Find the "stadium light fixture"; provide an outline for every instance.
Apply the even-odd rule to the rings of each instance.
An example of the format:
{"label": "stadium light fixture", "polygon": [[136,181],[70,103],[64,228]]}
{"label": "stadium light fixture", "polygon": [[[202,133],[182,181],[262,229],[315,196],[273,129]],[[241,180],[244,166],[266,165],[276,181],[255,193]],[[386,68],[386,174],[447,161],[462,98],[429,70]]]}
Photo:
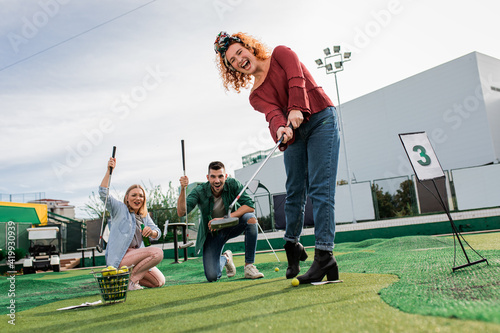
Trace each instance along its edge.
{"label": "stadium light fixture", "polygon": [[[315,60],[318,68],[325,68],[328,75],[334,73],[338,105],[337,103],[336,107],[338,114],[340,126],[340,131],[345,159],[346,164],[347,178],[349,189],[350,198],[351,204],[353,223],[357,223],[356,219],[353,196],[351,176],[350,168],[348,159],[341,112],[341,106],[338,86],[336,73],[344,70],[344,63],[351,60],[351,52],[344,52],[343,54],[340,52],[341,48],[340,46],[333,46],[333,50],[334,54],[331,54],[329,47],[323,50],[325,55],[324,62],[320,59]],[[333,65],[328,60],[329,58],[333,58],[336,57],[338,61],[335,61]]]}

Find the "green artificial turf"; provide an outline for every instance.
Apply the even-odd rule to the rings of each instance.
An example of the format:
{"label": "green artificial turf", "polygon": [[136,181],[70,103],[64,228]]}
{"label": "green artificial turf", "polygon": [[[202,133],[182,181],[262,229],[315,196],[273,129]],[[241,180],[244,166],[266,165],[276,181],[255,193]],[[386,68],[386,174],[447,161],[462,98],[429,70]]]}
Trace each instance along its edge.
{"label": "green artificial turf", "polygon": [[[448,237],[438,237],[418,236],[371,240],[357,243],[343,244],[339,247],[345,251],[350,248],[354,251],[337,257],[343,271],[353,272],[394,274],[400,277],[400,281],[381,291],[382,299],[392,306],[410,313],[487,321],[500,324],[500,250],[483,250],[490,247],[496,241],[499,248],[499,234],[471,235],[466,237],[471,240],[471,246],[489,261],[489,265],[481,263],[452,272],[454,248],[453,239]],[[458,244],[455,267],[467,262]],[[471,262],[481,258],[471,250],[466,250]]]}
{"label": "green artificial turf", "polygon": [[289,332],[320,332],[329,331],[352,332],[430,332],[439,327],[441,332],[472,331],[488,330],[492,332],[499,329],[498,325],[486,323],[407,314],[389,306],[380,299],[378,292],[398,279],[393,275],[363,274],[345,273],[344,284],[292,287],[290,282],[281,278],[252,281],[236,280],[230,283],[222,283],[179,285],[166,288],[130,292],[125,303],[57,312],[57,308],[88,301],[88,297],[57,302],[19,313],[17,319],[17,332],[44,332],[65,331],[70,332],[113,331],[134,332],[143,328],[148,331],[155,330],[174,332],[196,332],[219,331],[245,332],[264,331]]}
{"label": "green artificial turf", "polygon": [[[16,277],[16,330],[8,322],[6,305],[9,300],[6,293],[0,294],[0,311],[4,319],[0,324],[0,331],[7,329],[18,332],[88,331],[97,330],[134,332],[142,328],[176,332],[224,331],[250,332],[259,331],[295,332],[345,331],[350,332],[500,332],[500,246],[498,233],[466,236],[472,246],[488,259],[491,265],[481,264],[453,272],[453,239],[449,237],[418,236],[389,239],[374,239],[361,242],[338,244],[335,251],[344,283],[319,286],[306,286],[292,287],[284,277],[287,264],[284,252],[278,252],[279,264],[272,253],[258,254],[255,265],[266,275],[264,279],[252,281],[243,279],[244,256],[234,256],[238,272],[234,278],[224,277],[217,283],[206,283],[200,258],[179,264],[170,264],[171,260],[164,260],[159,266],[168,280],[164,288],[129,292],[125,303],[56,312],[57,308],[99,300],[100,296],[94,280],[88,270],[79,270],[57,273],[48,273]],[[300,265],[304,272],[312,262],[313,252],[309,251],[311,259]],[[8,281],[1,280],[0,289],[8,288]],[[457,256],[458,265],[462,264],[463,257]]]}

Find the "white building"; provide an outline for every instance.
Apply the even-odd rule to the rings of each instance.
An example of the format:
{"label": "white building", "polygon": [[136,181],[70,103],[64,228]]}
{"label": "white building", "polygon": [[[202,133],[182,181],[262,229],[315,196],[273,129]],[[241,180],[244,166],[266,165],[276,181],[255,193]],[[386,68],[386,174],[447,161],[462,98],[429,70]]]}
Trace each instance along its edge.
{"label": "white building", "polygon": [[[443,169],[448,170],[482,166],[490,164],[497,164],[494,168],[488,169],[491,186],[480,191],[499,196],[497,201],[485,203],[486,205],[500,206],[500,192],[495,192],[496,182],[500,182],[500,112],[500,60],[477,52],[474,52],[461,57],[340,105],[352,181],[356,183],[353,189],[355,200],[355,212],[357,220],[368,219],[373,214],[367,205],[371,203],[370,197],[366,192],[373,180],[404,176],[411,176],[413,171],[397,134],[426,131]],[[273,194],[285,192],[285,174],[282,155],[270,159],[257,177]],[[336,198],[336,207],[337,221],[351,221],[348,186],[338,186]],[[236,178],[243,182],[250,178],[258,165],[254,164],[235,171]],[[338,180],[347,180],[345,157],[341,147],[338,174]],[[470,192],[470,186],[466,185],[464,191]],[[386,188],[385,191],[396,190]],[[473,173],[467,177],[473,177]]]}
{"label": "white building", "polygon": [[[426,131],[436,153],[444,170],[476,166],[500,162],[500,60],[474,52],[403,80],[341,105],[350,168],[357,181],[408,175],[413,173],[398,136],[399,133]],[[340,178],[347,179],[342,159]]]}
{"label": "white building", "polygon": [[48,211],[53,213],[67,217],[71,219],[75,219],[75,206],[69,204],[69,201],[56,199],[41,199],[37,200],[33,200],[28,202],[33,203],[46,204],[48,208]]}

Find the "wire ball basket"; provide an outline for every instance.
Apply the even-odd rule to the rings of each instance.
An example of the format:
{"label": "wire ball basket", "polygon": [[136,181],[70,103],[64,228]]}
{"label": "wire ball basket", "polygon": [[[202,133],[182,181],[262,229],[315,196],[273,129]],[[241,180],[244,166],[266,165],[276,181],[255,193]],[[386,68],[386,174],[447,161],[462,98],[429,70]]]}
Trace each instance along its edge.
{"label": "wire ball basket", "polygon": [[129,283],[130,276],[133,266],[128,267],[124,266],[119,269],[109,267],[97,272],[91,271],[97,283],[100,290],[101,297],[105,305],[114,303],[125,302]]}

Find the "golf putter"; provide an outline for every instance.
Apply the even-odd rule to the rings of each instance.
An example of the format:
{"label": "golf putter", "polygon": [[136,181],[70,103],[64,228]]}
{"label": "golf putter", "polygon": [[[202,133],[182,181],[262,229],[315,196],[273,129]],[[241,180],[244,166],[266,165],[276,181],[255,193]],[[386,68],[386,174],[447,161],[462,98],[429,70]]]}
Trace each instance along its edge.
{"label": "golf putter", "polygon": [[258,227],[262,233],[267,242],[278,262],[280,262],[280,260],[277,255],[274,249],[268,239],[262,228],[259,223],[257,223]]}
{"label": "golf putter", "polygon": [[[229,207],[226,215],[221,219],[211,222],[211,229],[216,230],[237,225],[239,222],[239,218],[230,216],[231,210],[252,181],[260,171],[265,164],[271,157],[282,142],[284,138],[284,133],[274,147],[249,180],[248,180],[243,188]],[[290,123],[289,127],[293,128]]]}
{"label": "golf putter", "polygon": [[[103,229],[106,211],[106,209],[109,193],[109,188],[113,169],[114,168],[110,167],[110,174],[108,179],[108,183],[107,192],[104,205],[104,209],[102,218],[100,235],[99,238],[99,242],[97,246],[96,245],[96,250],[100,253],[102,253],[103,249],[102,238],[103,233]],[[116,148],[116,146],[113,146],[112,154],[112,158],[115,158]]]}
{"label": "golf putter", "polygon": [[[183,169],[183,175],[186,176],[185,157],[184,140],[181,140],[182,159]],[[195,244],[193,243],[195,242],[191,241],[183,244],[181,244],[177,247],[180,249],[182,249],[187,248]],[[187,192],[186,194],[185,198],[186,214],[186,230],[188,226],[188,220],[187,203]],[[174,235],[174,237],[177,237],[177,235]],[[187,191],[187,189],[186,188],[186,193]]]}

